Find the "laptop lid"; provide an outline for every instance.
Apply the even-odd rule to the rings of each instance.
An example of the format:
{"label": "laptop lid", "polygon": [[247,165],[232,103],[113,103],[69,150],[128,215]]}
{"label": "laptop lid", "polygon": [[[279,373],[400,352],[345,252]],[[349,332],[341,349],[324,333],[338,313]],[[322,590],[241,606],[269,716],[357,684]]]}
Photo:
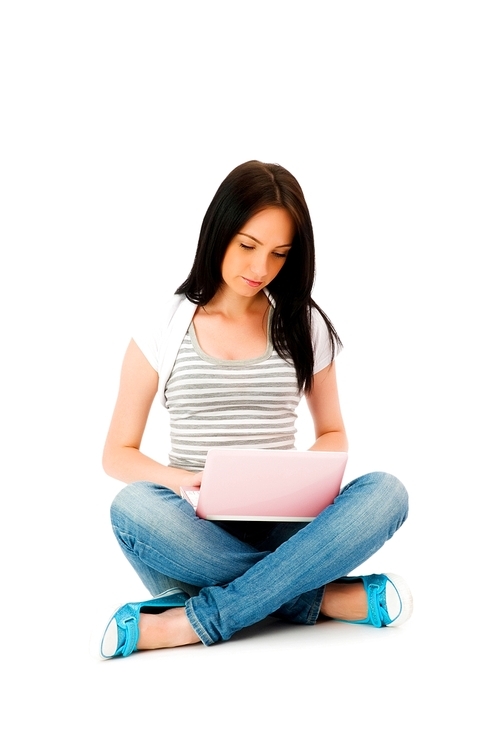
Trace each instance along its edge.
{"label": "laptop lid", "polygon": [[210,520],[287,521],[310,521],[332,502],[339,493],[347,460],[347,452],[276,450],[209,448],[207,455],[196,511],[198,516]]}

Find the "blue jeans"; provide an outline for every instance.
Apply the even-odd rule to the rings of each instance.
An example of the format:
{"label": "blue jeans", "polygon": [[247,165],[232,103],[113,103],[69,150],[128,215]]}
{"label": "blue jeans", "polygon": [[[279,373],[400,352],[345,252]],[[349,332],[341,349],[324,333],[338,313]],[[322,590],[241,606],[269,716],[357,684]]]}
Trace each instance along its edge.
{"label": "blue jeans", "polygon": [[149,591],[155,595],[173,586],[179,586],[191,596],[186,603],[186,612],[192,627],[205,645],[228,639],[236,632],[259,621],[272,614],[291,623],[313,624],[317,621],[326,584],[348,574],[380,549],[404,522],[408,512],[408,496],[405,488],[397,478],[385,473],[369,473],[347,484],[332,504],[310,523],[217,523],[198,518],[190,504],[168,488],[147,482],[137,482],[129,485],[118,493],[111,508],[113,530],[124,553]]}

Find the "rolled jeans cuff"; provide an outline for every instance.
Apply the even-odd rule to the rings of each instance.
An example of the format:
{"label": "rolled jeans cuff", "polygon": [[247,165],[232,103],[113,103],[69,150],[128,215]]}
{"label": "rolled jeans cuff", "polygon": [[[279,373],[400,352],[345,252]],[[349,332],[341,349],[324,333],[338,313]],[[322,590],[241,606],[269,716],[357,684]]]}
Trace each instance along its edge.
{"label": "rolled jeans cuff", "polygon": [[212,639],[199,620],[194,612],[190,599],[186,602],[185,606],[186,614],[191,626],[198,636],[203,644],[207,646],[211,645],[217,641]]}
{"label": "rolled jeans cuff", "polygon": [[[283,605],[271,615],[287,622],[296,624],[313,625],[317,622],[319,615],[325,589],[324,586],[299,596],[288,603]],[[189,599],[185,606],[187,617],[192,627],[204,645],[211,645],[219,641],[223,637],[224,641],[231,637],[225,630],[226,626],[220,625],[220,614],[214,620],[212,615],[210,623],[217,626],[217,635],[211,635],[197,616],[193,604],[193,599]],[[233,634],[238,631],[254,623],[251,621],[247,624],[240,624],[236,627],[233,621],[231,632]],[[202,589],[206,591],[210,589]]]}

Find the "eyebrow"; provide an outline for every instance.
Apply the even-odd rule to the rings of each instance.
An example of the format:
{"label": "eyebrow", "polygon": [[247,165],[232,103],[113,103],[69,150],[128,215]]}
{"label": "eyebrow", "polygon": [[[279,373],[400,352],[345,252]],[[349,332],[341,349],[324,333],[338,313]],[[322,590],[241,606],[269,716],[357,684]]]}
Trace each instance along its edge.
{"label": "eyebrow", "polygon": [[[239,234],[249,238],[255,242],[260,245],[263,245],[263,243],[254,237],[248,234],[239,232]],[[291,248],[292,244],[282,244],[275,247],[276,248]]]}

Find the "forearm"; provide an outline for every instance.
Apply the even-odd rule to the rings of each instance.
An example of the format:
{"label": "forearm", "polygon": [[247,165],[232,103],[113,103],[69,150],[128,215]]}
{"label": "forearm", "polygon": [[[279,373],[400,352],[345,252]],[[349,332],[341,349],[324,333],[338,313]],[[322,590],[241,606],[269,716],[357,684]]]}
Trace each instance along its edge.
{"label": "forearm", "polygon": [[162,464],[145,455],[137,449],[132,447],[126,447],[113,451],[105,450],[103,457],[103,468],[108,475],[126,483],[132,483],[136,481],[147,481],[167,487],[178,493],[181,485],[191,485],[194,473]]}
{"label": "forearm", "polygon": [[331,431],[319,436],[314,443],[309,449],[315,451],[337,452],[342,451],[348,451],[348,444],[347,437],[344,431]]}

